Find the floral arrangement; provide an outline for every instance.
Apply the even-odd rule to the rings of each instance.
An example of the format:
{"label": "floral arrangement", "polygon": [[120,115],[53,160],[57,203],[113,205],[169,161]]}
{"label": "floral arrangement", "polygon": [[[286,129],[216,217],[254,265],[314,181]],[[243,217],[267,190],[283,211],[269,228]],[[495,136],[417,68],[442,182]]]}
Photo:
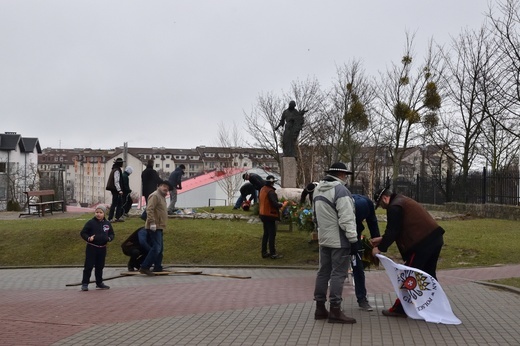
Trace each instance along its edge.
{"label": "floral arrangement", "polygon": [[281,214],[281,222],[292,223],[297,226],[299,230],[311,232],[315,230],[315,226],[313,218],[313,211],[310,207],[298,205],[295,201],[286,200],[281,202],[287,202],[282,209]]}
{"label": "floral arrangement", "polygon": [[375,256],[372,255],[372,251],[373,247],[370,242],[370,240],[363,235],[362,234],[360,243],[361,241],[362,250],[360,250],[361,259],[363,263],[364,269],[368,269],[372,266],[378,267],[379,265],[379,259]]}

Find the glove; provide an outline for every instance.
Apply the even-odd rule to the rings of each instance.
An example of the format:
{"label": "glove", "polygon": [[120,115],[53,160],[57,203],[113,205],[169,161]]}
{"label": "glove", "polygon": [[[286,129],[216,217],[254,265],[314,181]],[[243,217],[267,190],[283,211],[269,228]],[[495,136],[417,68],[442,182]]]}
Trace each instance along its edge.
{"label": "glove", "polygon": [[151,224],[150,226],[150,230],[155,232],[157,229],[156,224]]}
{"label": "glove", "polygon": [[358,242],[352,243],[350,243],[350,255],[356,255],[359,250],[360,250],[360,246],[359,241]]}

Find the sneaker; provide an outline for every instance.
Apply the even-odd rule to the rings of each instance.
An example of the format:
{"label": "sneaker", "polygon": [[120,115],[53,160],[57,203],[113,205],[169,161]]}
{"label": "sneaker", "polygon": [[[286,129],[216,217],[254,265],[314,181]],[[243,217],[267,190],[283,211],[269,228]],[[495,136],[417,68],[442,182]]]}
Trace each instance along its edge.
{"label": "sneaker", "polygon": [[130,272],[131,272],[135,271],[134,267],[128,266],[127,270]]}
{"label": "sneaker", "polygon": [[262,253],[262,258],[269,258],[271,256],[270,253]]}
{"label": "sneaker", "polygon": [[279,259],[283,258],[283,255],[279,254],[274,254],[269,257],[272,259]]}
{"label": "sneaker", "polygon": [[115,222],[125,222],[124,218],[122,217],[120,218],[115,220]]}
{"label": "sneaker", "polygon": [[175,212],[171,211],[168,211],[168,215],[175,215]]}
{"label": "sneaker", "polygon": [[153,272],[148,268],[144,268],[142,266],[139,270],[140,273],[145,274],[149,276],[154,276]]}
{"label": "sneaker", "polygon": [[373,309],[369,303],[367,302],[369,301],[365,301],[358,303],[360,309],[362,310],[369,311],[373,311]]}
{"label": "sneaker", "polygon": [[88,291],[88,285],[82,285],[81,287],[81,291]]}
{"label": "sneaker", "polygon": [[396,317],[407,318],[407,315],[404,313],[397,312],[390,309],[386,309],[381,311],[384,316],[392,317]]}
{"label": "sneaker", "polygon": [[111,288],[103,283],[102,283],[98,285],[96,285],[97,290],[98,289],[103,290],[109,289]]}

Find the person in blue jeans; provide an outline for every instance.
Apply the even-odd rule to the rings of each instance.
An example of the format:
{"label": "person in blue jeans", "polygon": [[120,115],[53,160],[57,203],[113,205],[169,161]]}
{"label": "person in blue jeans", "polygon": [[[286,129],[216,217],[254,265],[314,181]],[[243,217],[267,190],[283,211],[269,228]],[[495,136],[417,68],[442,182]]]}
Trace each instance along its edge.
{"label": "person in blue jeans", "polygon": [[[156,191],[151,194],[148,199],[147,211],[147,215],[145,227],[149,232],[150,242],[151,248],[146,257],[143,261],[138,272],[151,276],[155,275],[154,272],[159,272],[164,271],[162,266],[163,252],[163,232],[166,228],[168,219],[168,211],[165,198],[172,187],[168,180],[164,180],[159,185]],[[153,271],[153,273],[150,268],[153,264]]]}
{"label": "person in blue jeans", "polygon": [[[239,191],[240,191],[240,196],[237,200],[233,208],[234,209],[240,209],[243,203],[247,200],[249,200],[250,201],[248,202],[254,201],[254,203],[257,203],[257,191],[254,186],[254,185],[249,182],[245,182],[241,187]],[[249,199],[247,197],[249,194]]]}
{"label": "person in blue jeans", "polygon": [[[372,238],[380,237],[380,233],[374,205],[371,199],[366,196],[357,194],[352,194],[355,206],[356,226],[357,233],[359,244],[360,244],[362,233],[365,228],[363,222],[366,221],[368,227]],[[355,288],[355,292],[359,308],[366,311],[373,311],[373,309],[368,302],[367,297],[367,292],[365,284],[365,276],[361,253],[359,251],[353,258],[351,262],[352,266]],[[361,245],[360,251],[363,250]]]}

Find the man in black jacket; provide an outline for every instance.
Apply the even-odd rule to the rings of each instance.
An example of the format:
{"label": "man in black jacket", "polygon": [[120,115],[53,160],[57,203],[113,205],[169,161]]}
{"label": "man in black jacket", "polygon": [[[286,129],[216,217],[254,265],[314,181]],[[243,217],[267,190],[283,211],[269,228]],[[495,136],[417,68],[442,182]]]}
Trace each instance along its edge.
{"label": "man in black jacket", "polygon": [[141,175],[142,185],[142,196],[144,196],[146,203],[148,200],[148,196],[156,190],[158,185],[162,181],[157,172],[157,171],[153,169],[154,160],[148,160],[146,168],[143,171]]}
{"label": "man in black jacket", "polygon": [[168,215],[173,215],[176,209],[175,205],[177,201],[177,190],[182,189],[182,175],[184,175],[185,165],[181,164],[170,174],[169,178],[169,182],[172,188],[170,191],[170,203],[168,207]]}
{"label": "man in black jacket", "polygon": [[[123,203],[122,196],[123,198],[122,181],[122,167],[124,162],[122,158],[117,158],[113,164],[112,169],[107,182],[106,190],[111,191],[112,195],[112,201],[109,212],[108,219],[109,222],[121,222],[125,221],[120,217],[123,215],[123,209],[122,207]],[[113,220],[114,214],[115,212],[115,220]]]}

